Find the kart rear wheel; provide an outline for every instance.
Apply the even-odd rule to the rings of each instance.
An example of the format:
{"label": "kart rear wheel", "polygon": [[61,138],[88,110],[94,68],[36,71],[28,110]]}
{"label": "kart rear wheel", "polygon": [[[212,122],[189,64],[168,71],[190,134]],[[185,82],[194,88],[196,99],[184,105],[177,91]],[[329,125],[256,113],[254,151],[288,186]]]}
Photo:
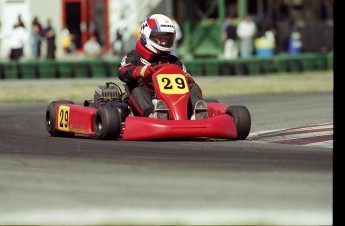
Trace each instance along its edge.
{"label": "kart rear wheel", "polygon": [[121,116],[118,109],[117,108],[109,107],[102,107],[98,109],[94,118],[94,124],[93,122],[96,138],[102,140],[109,140],[111,139],[116,140],[119,136],[121,132],[122,128]]}
{"label": "kart rear wheel", "polygon": [[72,137],[76,134],[67,132],[57,130],[56,127],[56,106],[60,104],[74,104],[74,102],[72,101],[66,100],[62,100],[60,101],[52,101],[48,106],[46,112],[46,128],[49,134],[54,137]]}
{"label": "kart rear wheel", "polygon": [[249,134],[251,127],[251,117],[249,111],[245,106],[238,105],[236,106],[230,106],[226,109],[225,113],[230,115],[233,119],[237,130],[237,135],[236,139],[241,140],[245,140]]}

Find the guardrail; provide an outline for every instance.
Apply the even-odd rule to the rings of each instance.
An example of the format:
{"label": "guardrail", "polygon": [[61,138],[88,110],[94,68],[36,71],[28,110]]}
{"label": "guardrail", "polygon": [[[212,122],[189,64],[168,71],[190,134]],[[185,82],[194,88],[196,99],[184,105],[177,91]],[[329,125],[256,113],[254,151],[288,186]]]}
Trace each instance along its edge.
{"label": "guardrail", "polygon": [[[306,53],[294,56],[283,54],[276,55],[270,58],[259,58],[255,57],[247,59],[225,60],[210,58],[202,58],[184,61],[188,71],[194,76],[199,76],[220,75],[224,76],[243,75],[257,75],[270,73],[301,72],[306,71],[329,70],[333,70],[333,52],[328,53]],[[113,77],[117,77],[117,67],[121,61],[109,60],[101,60],[64,61],[60,60],[52,61],[47,60],[41,61],[21,61],[17,62],[11,61],[4,61],[0,62],[0,79],[19,79],[78,78],[92,78]]]}

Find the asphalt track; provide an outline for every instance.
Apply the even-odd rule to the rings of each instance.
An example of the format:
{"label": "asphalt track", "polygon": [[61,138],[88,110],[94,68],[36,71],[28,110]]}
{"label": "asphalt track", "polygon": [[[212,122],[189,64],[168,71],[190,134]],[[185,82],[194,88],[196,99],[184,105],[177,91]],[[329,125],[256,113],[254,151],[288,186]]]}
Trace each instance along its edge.
{"label": "asphalt track", "polygon": [[[332,225],[333,217],[333,148],[321,146],[307,146],[291,144],[277,144],[254,140],[236,141],[213,140],[155,141],[136,142],[116,141],[103,141],[79,136],[74,138],[54,138],[49,136],[45,128],[45,110],[48,103],[35,103],[33,104],[0,104],[0,224],[76,224],[80,225],[95,224],[223,224],[318,225]],[[333,123],[333,93],[312,93],[226,97],[217,99],[230,105],[245,105],[252,114],[252,134],[264,134],[269,131],[329,123]]]}

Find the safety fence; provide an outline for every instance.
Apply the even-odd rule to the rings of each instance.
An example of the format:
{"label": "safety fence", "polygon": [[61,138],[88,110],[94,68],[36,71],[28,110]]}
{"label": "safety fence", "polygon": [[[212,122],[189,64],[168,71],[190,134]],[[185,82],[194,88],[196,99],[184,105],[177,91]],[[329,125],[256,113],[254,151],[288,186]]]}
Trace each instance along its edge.
{"label": "safety fence", "polygon": [[[224,76],[243,75],[256,75],[272,73],[301,72],[306,71],[329,70],[333,70],[333,52],[328,53],[306,53],[294,56],[293,55],[281,54],[268,58],[258,58],[256,57],[244,59],[240,58],[235,60],[224,60],[213,58],[202,58],[183,61],[189,73],[195,76],[205,76],[220,75]],[[112,77],[117,76],[117,69],[120,62],[115,60],[106,60],[99,59],[95,60],[67,61],[60,60],[52,61],[45,60],[43,61],[21,61],[17,62],[9,61],[0,61],[0,79],[33,79],[66,78],[95,78]]]}

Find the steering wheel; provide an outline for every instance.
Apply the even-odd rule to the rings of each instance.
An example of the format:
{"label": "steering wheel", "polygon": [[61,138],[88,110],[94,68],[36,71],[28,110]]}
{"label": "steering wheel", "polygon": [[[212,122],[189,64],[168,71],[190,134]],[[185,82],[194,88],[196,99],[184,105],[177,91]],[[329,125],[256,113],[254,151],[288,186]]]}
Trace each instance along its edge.
{"label": "steering wheel", "polygon": [[[150,89],[154,89],[152,81],[152,76],[147,77],[142,79],[143,83],[146,87]],[[154,65],[153,67],[155,70],[156,71],[165,65],[163,64],[157,64],[159,65]]]}

